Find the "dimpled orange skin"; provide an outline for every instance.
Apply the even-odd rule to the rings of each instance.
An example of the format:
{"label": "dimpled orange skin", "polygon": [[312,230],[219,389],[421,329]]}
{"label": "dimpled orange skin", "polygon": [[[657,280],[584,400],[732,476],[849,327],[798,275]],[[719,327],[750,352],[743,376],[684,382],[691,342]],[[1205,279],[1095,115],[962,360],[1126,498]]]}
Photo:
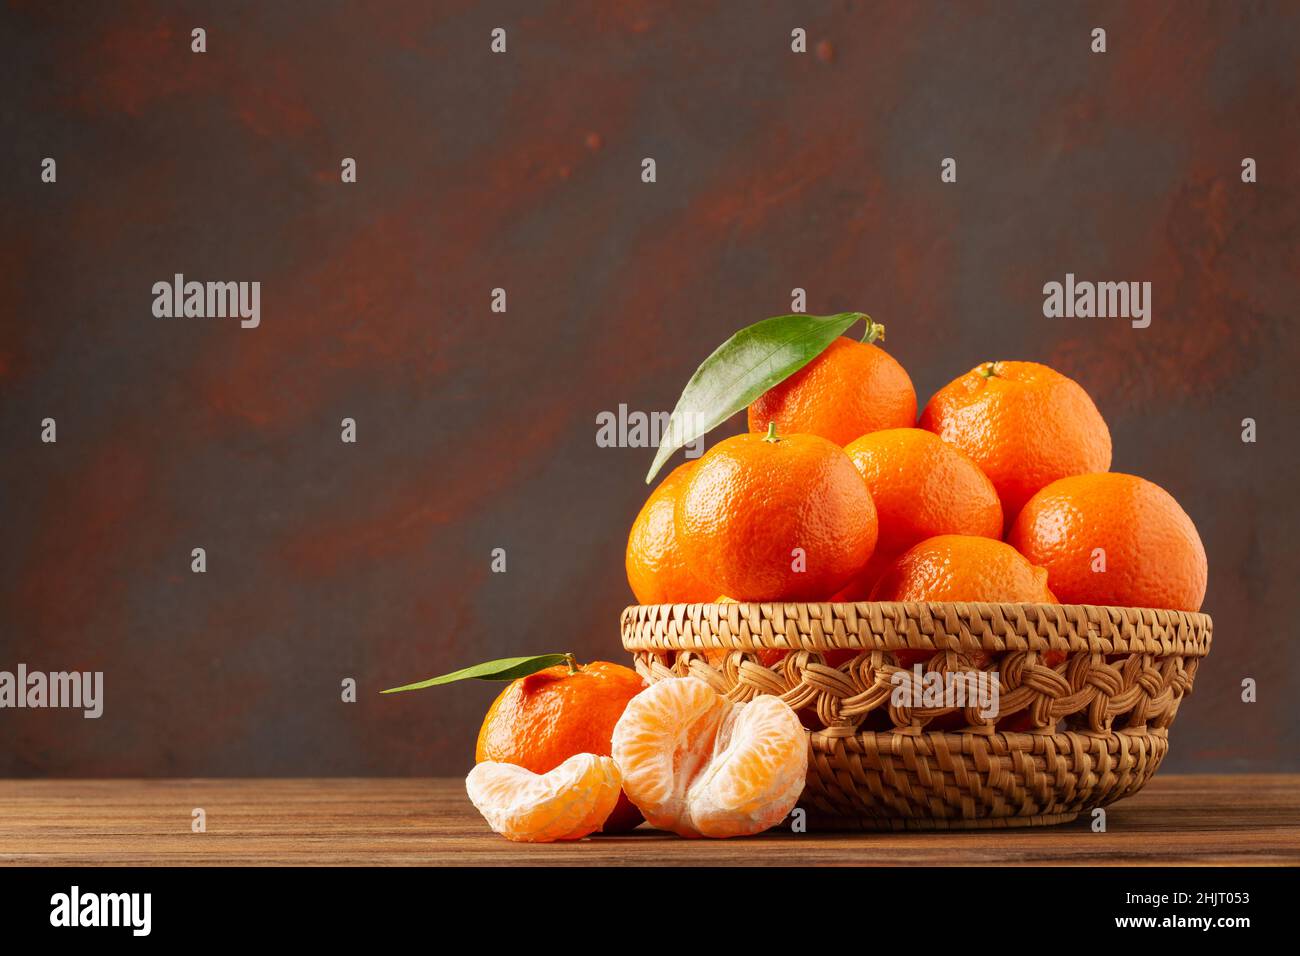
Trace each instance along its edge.
{"label": "dimpled orange skin", "polygon": [[[1196,612],[1202,607],[1208,575],[1206,552],[1193,522],[1173,497],[1154,483],[1133,475],[1111,473],[1064,478],[1048,485],[1026,503],[1007,540],[1033,562],[1047,568],[1054,592],[1066,603],[1161,608]],[[1105,572],[1094,572],[1094,549],[1105,549]]]}
{"label": "dimpled orange skin", "polygon": [[803,433],[817,435],[842,446],[873,430],[915,426],[917,410],[915,390],[907,371],[891,356],[877,345],[839,337],[818,357],[756,399],[748,408],[748,426],[751,433],[766,433],[769,423],[775,422],[779,433]]}
{"label": "dimpled orange skin", "polygon": [[697,462],[689,461],[675,468],[652,492],[634,521],[627,544],[625,564],[629,584],[639,603],[644,604],[709,602],[716,593],[695,579],[687,568],[676,539],[674,516],[676,501]]}
{"label": "dimpled orange skin", "polygon": [[855,440],[844,449],[867,483],[877,514],[879,533],[875,552],[865,571],[836,595],[836,601],[865,601],[879,576],[907,549],[928,538],[949,533],[1001,538],[1004,514],[994,485],[969,456],[932,433],[918,428],[880,430]]}
{"label": "dimpled orange skin", "polygon": [[[579,752],[609,757],[612,733],[629,700],[645,688],[645,683],[635,671],[617,664],[598,661],[580,666],[577,674],[571,674],[567,665],[551,667],[511,682],[491,705],[481,727],[476,746],[476,762],[493,761],[517,765],[538,774],[545,774]],[[605,827],[606,832],[619,832],[632,829],[640,823],[640,814],[625,796],[621,796]]]}
{"label": "dimpled orange skin", "polygon": [[[710,587],[739,601],[807,601],[828,599],[865,566],[874,549],[877,533],[876,513],[865,483],[843,450],[826,439],[811,435],[778,436],[775,441],[753,433],[724,439],[700,459],[676,505],[676,534],[691,572]],[[795,571],[796,547],[804,552],[804,571]]]}
{"label": "dimpled orange skin", "polygon": [[905,601],[1019,603],[1059,603],[1048,586],[1049,574],[1043,568],[1035,566],[1008,544],[989,538],[960,535],[941,535],[923,541],[907,551],[889,568],[876,584],[871,597],[872,601]]}
{"label": "dimpled orange skin", "polygon": [[1110,468],[1112,446],[1108,427],[1089,395],[1075,381],[1046,366],[1034,362],[1006,361],[983,364],[945,386],[930,399],[921,416],[920,426],[965,451],[989,477],[999,494],[1008,527],[1026,502],[1035,492],[1057,479],[1079,474],[1105,472]]}

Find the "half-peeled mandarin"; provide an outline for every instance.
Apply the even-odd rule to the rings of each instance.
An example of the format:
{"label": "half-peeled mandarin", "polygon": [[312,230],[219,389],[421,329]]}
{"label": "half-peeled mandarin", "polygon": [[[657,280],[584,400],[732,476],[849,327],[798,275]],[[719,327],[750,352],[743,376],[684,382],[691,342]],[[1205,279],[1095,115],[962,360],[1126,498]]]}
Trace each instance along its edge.
{"label": "half-peeled mandarin", "polygon": [[687,836],[723,837],[758,833],[780,822],[794,807],[804,787],[808,760],[808,739],[795,712],[778,697],[763,694],[744,705],[732,702],[695,677],[662,680],[632,699],[615,729],[612,753],[623,774],[625,793],[653,826]]}

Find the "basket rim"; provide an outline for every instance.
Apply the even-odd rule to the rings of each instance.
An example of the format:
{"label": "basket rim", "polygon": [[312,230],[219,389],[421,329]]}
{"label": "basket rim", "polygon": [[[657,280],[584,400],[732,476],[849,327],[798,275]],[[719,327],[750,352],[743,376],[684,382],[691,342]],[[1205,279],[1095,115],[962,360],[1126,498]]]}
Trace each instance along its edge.
{"label": "basket rim", "polygon": [[1212,636],[1212,619],[1205,613],[1163,609],[1087,605],[965,602],[713,602],[685,604],[629,605],[621,614],[622,645],[628,651],[695,650],[895,650],[906,649],[968,651],[978,649],[991,652],[1056,650],[1105,654],[1139,652],[1202,658],[1208,654]]}
{"label": "basket rim", "polygon": [[965,753],[978,743],[970,738],[981,738],[987,743],[998,737],[1009,745],[1017,743],[1038,746],[1043,738],[1053,743],[1073,742],[1076,738],[1100,743],[1113,742],[1119,739],[1162,738],[1167,744],[1170,736],[1169,728],[1142,727],[1138,728],[1123,727],[1100,731],[1061,728],[1049,731],[1017,731],[995,730],[981,732],[969,729],[951,730],[933,730],[926,728],[913,732],[898,730],[868,730],[856,729],[851,732],[841,732],[827,728],[815,729],[805,728],[811,748],[829,753],[844,748],[860,752],[865,745],[874,745],[876,749],[891,752],[920,744],[945,744],[952,753]]}

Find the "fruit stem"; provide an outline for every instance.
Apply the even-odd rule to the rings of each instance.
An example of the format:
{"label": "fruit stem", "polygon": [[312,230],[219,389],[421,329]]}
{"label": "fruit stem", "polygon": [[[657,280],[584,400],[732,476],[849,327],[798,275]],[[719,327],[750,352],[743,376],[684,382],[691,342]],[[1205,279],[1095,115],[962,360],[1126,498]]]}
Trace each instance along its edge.
{"label": "fruit stem", "polygon": [[776,433],[776,426],[774,421],[770,421],[767,433],[762,440],[767,442],[776,443],[780,440]]}
{"label": "fruit stem", "polygon": [[572,653],[566,653],[565,656],[570,675],[573,675],[579,673],[579,668],[577,664],[576,659]]}
{"label": "fruit stem", "polygon": [[866,330],[861,342],[870,344],[879,341],[884,341],[885,337],[885,327],[883,323],[879,323],[866,316]]}
{"label": "fruit stem", "polygon": [[1000,373],[998,367],[1001,364],[997,362],[986,362],[981,368],[981,373],[984,378],[1000,377]]}

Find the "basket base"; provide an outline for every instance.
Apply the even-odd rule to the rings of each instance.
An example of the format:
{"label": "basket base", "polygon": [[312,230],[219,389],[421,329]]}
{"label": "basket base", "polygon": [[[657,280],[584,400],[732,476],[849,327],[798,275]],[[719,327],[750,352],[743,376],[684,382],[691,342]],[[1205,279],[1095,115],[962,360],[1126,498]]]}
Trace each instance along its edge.
{"label": "basket base", "polygon": [[985,830],[1052,826],[1072,822],[1079,816],[1078,812],[1027,816],[1012,816],[966,819],[960,818],[844,817],[810,813],[807,819],[809,829],[821,832],[834,831],[918,831]]}
{"label": "basket base", "polygon": [[1169,747],[1165,730],[1119,729],[1104,735],[1067,731],[1054,734],[970,734],[930,732],[914,736],[868,732],[839,738],[822,733],[811,733],[807,783],[800,802],[819,829],[920,830],[997,829],[1057,825],[1138,792],[1157,769]]}

